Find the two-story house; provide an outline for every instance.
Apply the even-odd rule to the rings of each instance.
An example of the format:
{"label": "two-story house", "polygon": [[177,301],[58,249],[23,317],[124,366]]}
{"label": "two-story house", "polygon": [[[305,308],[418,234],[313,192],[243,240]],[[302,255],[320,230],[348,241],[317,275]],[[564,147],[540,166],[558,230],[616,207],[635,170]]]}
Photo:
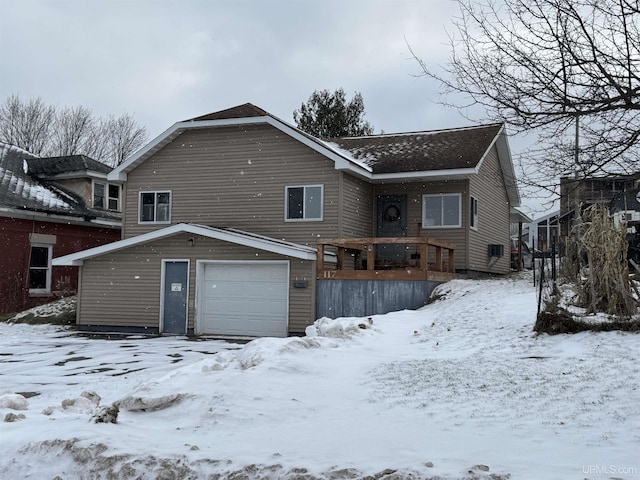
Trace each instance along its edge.
{"label": "two-story house", "polygon": [[90,158],[78,155],[64,157],[40,158],[16,147],[0,143],[0,269],[2,273],[0,280],[0,313],[18,312],[48,302],[56,298],[77,293],[78,267],[66,266],[52,267],[52,258],[87,249],[120,239],[120,185],[107,183],[107,176],[111,168]]}
{"label": "two-story house", "polygon": [[[508,251],[511,214],[519,199],[506,133],[500,124],[444,130],[353,138],[317,139],[249,103],[175,124],[108,174],[108,181],[122,185],[123,218],[122,241],[56,259],[55,264],[80,266],[81,276],[77,323],[87,329],[250,336],[299,334],[326,311],[326,299],[318,298],[320,282],[332,280],[325,267],[351,269],[350,275],[356,282],[365,269],[375,276],[403,281],[418,273],[421,281],[429,281],[430,269],[444,264],[441,250],[449,252],[447,272],[506,274],[511,266]],[[404,275],[386,277],[385,269],[405,266]]]}

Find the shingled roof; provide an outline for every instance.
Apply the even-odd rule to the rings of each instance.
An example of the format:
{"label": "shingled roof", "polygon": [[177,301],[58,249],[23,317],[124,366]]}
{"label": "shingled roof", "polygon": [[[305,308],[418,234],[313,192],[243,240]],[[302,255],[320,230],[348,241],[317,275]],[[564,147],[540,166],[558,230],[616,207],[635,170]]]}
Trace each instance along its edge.
{"label": "shingled roof", "polygon": [[33,158],[28,160],[29,172],[34,175],[45,177],[50,177],[62,174],[75,173],[97,172],[107,174],[112,170],[111,167],[84,155],[69,155],[64,156],[41,158]]}
{"label": "shingled roof", "polygon": [[189,119],[184,121],[198,121],[215,120],[230,119],[256,117],[271,116],[268,112],[250,103],[241,105]]}
{"label": "shingled roof", "polygon": [[106,212],[98,211],[87,207],[81,198],[50,183],[37,177],[31,170],[31,164],[42,165],[48,159],[40,158],[17,147],[6,144],[0,142],[0,209],[3,209],[78,217],[85,219],[100,217],[110,220],[121,220],[116,216],[111,215]]}
{"label": "shingled roof", "polygon": [[476,168],[494,141],[502,128],[501,124],[486,125],[453,129],[396,134],[337,138],[328,140],[328,144],[348,154],[354,159],[371,167],[374,174]]}

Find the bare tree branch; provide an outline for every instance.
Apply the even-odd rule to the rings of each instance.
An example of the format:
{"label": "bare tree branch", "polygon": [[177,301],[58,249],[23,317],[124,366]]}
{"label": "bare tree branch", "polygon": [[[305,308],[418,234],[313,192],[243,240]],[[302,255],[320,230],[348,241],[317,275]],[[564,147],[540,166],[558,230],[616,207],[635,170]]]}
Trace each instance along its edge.
{"label": "bare tree branch", "polygon": [[[452,94],[456,99],[441,102],[464,111],[470,106],[482,106],[489,120],[505,122],[516,133],[529,131],[538,135],[538,142],[528,154],[529,160],[536,160],[536,172],[541,172],[547,184],[551,175],[558,176],[579,172],[584,176],[606,173],[627,173],[638,169],[640,162],[640,14],[638,0],[490,0],[458,0],[461,16],[454,24],[460,39],[450,36],[451,55],[443,74],[434,71],[409,47],[424,76],[440,81],[447,99]],[[580,145],[576,147],[573,133],[576,116],[580,118]],[[579,147],[579,164],[575,164],[573,152]]]}

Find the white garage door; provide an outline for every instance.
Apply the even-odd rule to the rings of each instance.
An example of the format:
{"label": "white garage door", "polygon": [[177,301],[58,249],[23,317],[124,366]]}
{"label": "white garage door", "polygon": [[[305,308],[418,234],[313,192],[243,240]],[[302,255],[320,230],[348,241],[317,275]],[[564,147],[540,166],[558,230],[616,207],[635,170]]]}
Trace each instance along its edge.
{"label": "white garage door", "polygon": [[288,262],[263,262],[206,262],[201,272],[200,285],[200,333],[207,334],[249,336],[287,336],[288,327],[288,290],[289,266]]}

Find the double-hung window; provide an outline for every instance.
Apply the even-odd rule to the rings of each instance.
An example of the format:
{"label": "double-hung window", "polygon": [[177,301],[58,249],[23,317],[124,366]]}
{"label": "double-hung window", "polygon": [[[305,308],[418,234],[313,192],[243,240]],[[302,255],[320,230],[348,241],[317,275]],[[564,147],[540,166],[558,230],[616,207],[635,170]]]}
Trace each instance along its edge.
{"label": "double-hung window", "polygon": [[451,194],[426,194],[422,196],[422,220],[423,228],[461,228],[461,193],[453,193]]}
{"label": "double-hung window", "polygon": [[171,191],[151,191],[149,192],[140,192],[139,197],[139,223],[170,223],[171,197]]}
{"label": "double-hung window", "polygon": [[319,221],[323,219],[323,185],[306,185],[304,186],[288,186],[285,190],[285,221]]}
{"label": "double-hung window", "polygon": [[51,290],[51,271],[52,245],[36,244],[31,244],[29,272],[29,293],[49,293]]}
{"label": "double-hung window", "polygon": [[94,208],[103,209],[107,209],[113,211],[120,211],[120,186],[118,185],[103,183],[94,181],[93,186],[93,204]]}

